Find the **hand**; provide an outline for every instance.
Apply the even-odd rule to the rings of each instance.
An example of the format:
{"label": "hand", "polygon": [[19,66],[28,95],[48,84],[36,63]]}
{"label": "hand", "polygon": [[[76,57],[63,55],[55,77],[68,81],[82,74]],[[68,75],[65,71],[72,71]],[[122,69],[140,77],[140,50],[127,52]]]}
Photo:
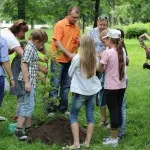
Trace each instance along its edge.
{"label": "hand", "polygon": [[15,86],[15,81],[13,80],[10,81],[10,86],[13,87]]}
{"label": "hand", "polygon": [[99,59],[101,59],[102,53],[101,52],[97,52],[96,55]]}
{"label": "hand", "polygon": [[77,53],[68,53],[68,57],[72,60],[76,54]]}
{"label": "hand", "polygon": [[25,83],[25,90],[28,92],[32,91],[31,90],[31,86],[29,82]]}

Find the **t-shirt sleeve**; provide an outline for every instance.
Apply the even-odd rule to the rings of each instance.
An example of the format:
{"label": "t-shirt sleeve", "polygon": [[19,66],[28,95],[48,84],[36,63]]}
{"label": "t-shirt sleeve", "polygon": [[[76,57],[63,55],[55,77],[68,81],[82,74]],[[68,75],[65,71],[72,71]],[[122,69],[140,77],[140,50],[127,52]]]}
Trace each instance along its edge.
{"label": "t-shirt sleeve", "polygon": [[79,55],[77,53],[77,56],[76,54],[74,58],[73,58],[70,66],[68,72],[69,77],[72,77],[74,73],[77,68],[79,61]]}
{"label": "t-shirt sleeve", "polygon": [[109,52],[106,50],[102,52],[102,56],[100,62],[101,63],[105,65],[106,65],[109,59]]}
{"label": "t-shirt sleeve", "polygon": [[3,62],[1,63],[8,61],[9,61],[8,50],[8,48],[6,40],[1,38],[0,41],[1,45],[0,43],[0,62]]}
{"label": "t-shirt sleeve", "polygon": [[64,34],[63,27],[62,28],[61,23],[58,22],[55,26],[54,29],[54,31],[52,39],[54,40],[61,41],[62,37],[63,39]]}
{"label": "t-shirt sleeve", "polygon": [[11,35],[7,35],[9,36],[5,38],[7,42],[8,48],[10,50],[12,50],[17,47],[20,47],[20,44],[16,37],[12,34],[9,34]]}

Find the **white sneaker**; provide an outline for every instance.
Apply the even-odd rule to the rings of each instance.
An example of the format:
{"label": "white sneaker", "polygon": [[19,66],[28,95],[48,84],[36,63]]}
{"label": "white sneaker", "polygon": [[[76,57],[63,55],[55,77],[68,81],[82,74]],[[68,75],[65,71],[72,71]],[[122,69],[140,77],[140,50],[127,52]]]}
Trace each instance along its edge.
{"label": "white sneaker", "polygon": [[0,117],[0,121],[6,121],[7,119],[5,117],[1,116]]}
{"label": "white sneaker", "polygon": [[107,137],[103,143],[103,145],[107,146],[111,145],[110,146],[116,147],[118,144],[118,138],[116,139],[114,139],[111,137],[108,138]]}

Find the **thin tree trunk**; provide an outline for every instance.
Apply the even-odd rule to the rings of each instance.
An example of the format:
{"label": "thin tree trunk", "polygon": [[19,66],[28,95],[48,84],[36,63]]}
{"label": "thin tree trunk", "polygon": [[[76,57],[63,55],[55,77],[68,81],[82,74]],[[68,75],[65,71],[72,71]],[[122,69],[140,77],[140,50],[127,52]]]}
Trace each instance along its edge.
{"label": "thin tree trunk", "polygon": [[25,0],[18,0],[18,19],[24,19],[25,21],[25,14],[26,16],[25,11]]}
{"label": "thin tree trunk", "polygon": [[100,0],[95,0],[95,10],[94,19],[94,23],[93,27],[96,27],[97,25],[97,21],[99,14],[99,12]]}

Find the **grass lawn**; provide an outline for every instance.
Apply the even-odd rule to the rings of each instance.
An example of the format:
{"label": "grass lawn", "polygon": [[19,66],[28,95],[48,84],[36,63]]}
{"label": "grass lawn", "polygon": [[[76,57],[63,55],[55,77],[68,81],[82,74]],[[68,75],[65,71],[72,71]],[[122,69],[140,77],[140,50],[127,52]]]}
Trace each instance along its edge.
{"label": "grass lawn", "polygon": [[[127,48],[130,61],[129,67],[127,68],[128,80],[128,88],[126,92],[127,123],[126,132],[126,138],[122,141],[120,143],[115,149],[118,150],[139,150],[150,149],[150,119],[149,121],[150,115],[150,75],[148,70],[143,70],[142,66],[145,61],[145,52],[140,46],[137,40],[125,40]],[[14,116],[16,107],[16,97],[8,94],[7,93],[4,99],[3,104],[0,110],[0,114],[8,118],[8,121],[0,122],[0,150],[58,150],[62,148],[57,145],[48,146],[40,142],[29,144],[23,142],[19,142],[13,135],[8,132],[8,126],[12,121],[12,117]],[[107,129],[98,126],[100,119],[100,115],[99,108],[95,106],[95,113],[94,111],[95,119],[95,129],[93,137],[91,144],[91,150],[110,150],[114,148],[109,147],[105,147],[102,145],[102,141],[105,136],[109,135],[109,131]],[[51,118],[46,118],[46,112],[45,114],[44,106],[41,100],[41,92],[42,86],[39,82],[37,92],[36,106],[34,115],[35,121],[43,121]],[[79,117],[79,121],[82,126],[86,125],[85,114],[84,107],[80,113]],[[46,47],[49,49],[50,40]],[[49,81],[46,83],[49,84]]]}

